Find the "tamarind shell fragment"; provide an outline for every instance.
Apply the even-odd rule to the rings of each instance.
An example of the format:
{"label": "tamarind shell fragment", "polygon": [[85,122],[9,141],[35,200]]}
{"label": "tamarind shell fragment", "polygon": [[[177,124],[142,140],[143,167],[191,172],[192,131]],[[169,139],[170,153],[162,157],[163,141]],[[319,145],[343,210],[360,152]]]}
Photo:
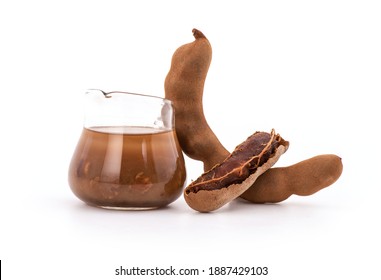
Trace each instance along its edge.
{"label": "tamarind shell fragment", "polygon": [[263,132],[256,132],[245,141],[236,147],[234,151],[222,162],[216,165],[210,170],[204,173],[197,179],[184,189],[184,197],[188,205],[195,210],[201,212],[208,212],[216,210],[239,196],[247,190],[255,181],[258,177],[275,164],[281,155],[288,149],[289,143],[273,130],[269,133]]}

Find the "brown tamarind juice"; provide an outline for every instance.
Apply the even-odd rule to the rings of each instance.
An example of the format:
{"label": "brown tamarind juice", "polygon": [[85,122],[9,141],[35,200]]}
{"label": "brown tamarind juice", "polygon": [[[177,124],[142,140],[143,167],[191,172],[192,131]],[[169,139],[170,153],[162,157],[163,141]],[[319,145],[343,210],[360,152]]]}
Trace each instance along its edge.
{"label": "brown tamarind juice", "polygon": [[141,209],[162,207],[174,201],[181,195],[185,182],[186,174],[183,156],[173,129],[162,129],[147,127],[112,126],[110,127],[96,127],[84,128],[71,161],[69,169],[69,180],[70,186],[75,195],[88,204],[105,208],[126,209]]}

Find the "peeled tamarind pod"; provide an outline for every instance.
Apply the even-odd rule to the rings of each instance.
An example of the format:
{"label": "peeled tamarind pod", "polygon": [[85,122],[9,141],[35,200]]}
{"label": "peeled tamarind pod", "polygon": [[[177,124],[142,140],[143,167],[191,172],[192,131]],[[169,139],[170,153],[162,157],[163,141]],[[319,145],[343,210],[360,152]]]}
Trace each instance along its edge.
{"label": "peeled tamarind pod", "polygon": [[336,155],[330,154],[319,155],[287,167],[273,168],[258,177],[253,186],[244,192],[240,197],[254,203],[277,203],[285,200],[294,194],[302,196],[306,196],[311,195],[324,188],[334,183],[341,175],[343,168],[341,158]]}
{"label": "peeled tamarind pod", "polygon": [[217,209],[241,195],[254,183],[257,178],[272,166],[287,149],[289,143],[282,138],[272,130],[271,134],[263,132],[257,132],[252,135],[235,149],[224,161],[216,165],[210,170],[202,175],[185,188],[184,193],[185,200],[190,207],[200,212],[209,212]]}
{"label": "peeled tamarind pod", "polygon": [[[202,32],[194,28],[192,31],[195,39],[193,42],[181,46],[173,53],[170,69],[166,77],[164,85],[166,98],[172,101],[175,110],[176,132],[180,145],[185,154],[191,158],[197,160],[204,162],[204,169],[208,170],[221,160],[220,154],[230,154],[223,146],[210,128],[205,118],[203,109],[202,100],[205,81],[212,57],[212,49],[208,40]],[[213,162],[213,165],[208,163]]]}

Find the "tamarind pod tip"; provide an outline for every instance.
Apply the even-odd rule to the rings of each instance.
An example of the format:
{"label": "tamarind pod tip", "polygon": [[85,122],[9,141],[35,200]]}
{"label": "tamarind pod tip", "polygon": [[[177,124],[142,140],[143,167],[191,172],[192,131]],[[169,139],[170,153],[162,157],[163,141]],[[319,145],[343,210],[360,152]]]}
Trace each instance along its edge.
{"label": "tamarind pod tip", "polygon": [[206,37],[202,32],[195,28],[193,28],[192,30],[193,36],[196,38],[194,39],[206,38]]}

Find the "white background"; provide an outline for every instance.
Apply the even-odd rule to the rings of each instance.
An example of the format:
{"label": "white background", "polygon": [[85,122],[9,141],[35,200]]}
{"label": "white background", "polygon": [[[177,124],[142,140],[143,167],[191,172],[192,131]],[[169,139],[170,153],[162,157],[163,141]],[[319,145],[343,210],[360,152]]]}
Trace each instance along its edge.
{"label": "white background", "polygon": [[[380,279],[379,261],[381,248],[380,213],[380,103],[376,98],[381,92],[381,9],[379,1],[196,1],[40,1],[1,0],[0,5],[0,117],[2,131],[0,139],[0,255],[3,279],[120,279],[113,273],[118,266],[197,268],[206,272],[198,277],[177,277],[181,279],[226,279],[220,276],[208,277],[207,272],[209,266],[267,266],[270,274],[260,279]],[[213,48],[213,58],[205,86],[204,107],[208,122],[225,146],[231,150],[256,130],[269,131],[273,128],[290,142],[290,148],[275,165],[286,166],[318,154],[333,153],[343,158],[344,170],[341,178],[332,186],[310,197],[292,197],[279,205],[254,205],[236,201],[213,213],[201,214],[190,209],[181,197],[167,208],[158,211],[132,212],[107,211],[86,206],[72,194],[67,182],[68,165],[82,128],[83,96],[86,89],[121,90],[164,96],[163,86],[173,52],[181,45],[193,41],[191,30],[195,27],[199,29],[209,38]],[[202,171],[202,164],[187,159],[188,180],[195,179]],[[252,279],[257,277],[238,276],[231,279]],[[154,279],[147,277],[128,277],[132,279]]]}

